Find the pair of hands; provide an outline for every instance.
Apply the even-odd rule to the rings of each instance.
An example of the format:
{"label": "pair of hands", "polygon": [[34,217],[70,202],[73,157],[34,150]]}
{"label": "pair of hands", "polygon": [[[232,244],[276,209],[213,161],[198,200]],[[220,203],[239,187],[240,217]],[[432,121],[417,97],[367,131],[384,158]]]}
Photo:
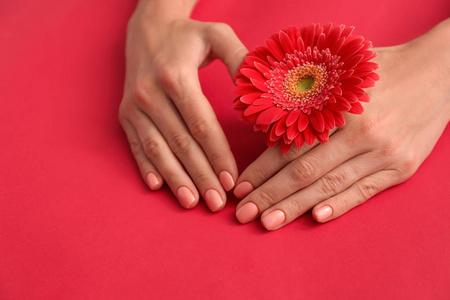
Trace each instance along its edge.
{"label": "pair of hands", "polygon": [[207,99],[202,93],[198,77],[198,69],[216,58],[224,61],[232,77],[248,51],[229,26],[221,23],[206,23],[184,18],[159,23],[135,14],[129,22],[126,53],[127,65],[124,95],[120,108],[119,118],[127,136],[142,176],[152,190],[158,190],[166,182],[183,207],[192,209],[202,197],[212,211],[220,211],[226,203],[226,191],[234,190],[234,194],[242,200],[237,207],[236,217],[243,224],[260,217],[264,228],[275,231],[311,209],[317,222],[325,222],[336,218],[380,192],[409,178],[429,154],[448,123],[450,115],[450,88],[443,75],[448,73],[450,45],[443,43],[442,35],[450,36],[448,20],[421,38],[400,46],[374,49],[381,79],[374,88],[368,90],[371,100],[365,107],[364,115],[346,115],[347,126],[334,132],[327,144],[292,148],[288,154],[282,155],[278,147],[268,149],[239,176],[234,158],[224,134]]}

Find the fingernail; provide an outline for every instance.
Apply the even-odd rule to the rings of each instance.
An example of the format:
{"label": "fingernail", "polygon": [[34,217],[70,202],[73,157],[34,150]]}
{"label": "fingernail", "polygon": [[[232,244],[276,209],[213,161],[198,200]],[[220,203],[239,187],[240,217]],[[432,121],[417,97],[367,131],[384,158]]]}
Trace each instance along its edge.
{"label": "fingernail", "polygon": [[157,177],[154,173],[148,173],[146,179],[148,185],[151,189],[152,190],[158,190],[159,188],[160,182]]}
{"label": "fingernail", "polygon": [[245,204],[240,208],[238,210],[236,213],[236,218],[237,218],[239,222],[244,224],[249,222],[256,218],[257,214],[258,216],[259,211],[258,207],[253,203],[249,202]]}
{"label": "fingernail", "polygon": [[205,196],[205,200],[207,204],[211,211],[215,212],[219,210],[222,207],[224,202],[223,201],[220,195],[217,191],[213,189],[210,189],[206,191]]}
{"label": "fingernail", "polygon": [[234,180],[230,173],[226,171],[221,171],[219,174],[219,179],[223,187],[226,191],[230,191],[234,186]]}
{"label": "fingernail", "polygon": [[262,217],[261,221],[264,227],[268,230],[273,230],[280,226],[285,220],[286,218],[284,212],[280,210],[275,210]]}
{"label": "fingernail", "polygon": [[315,211],[315,219],[320,222],[324,221],[325,220],[331,216],[333,212],[331,207],[329,206],[323,206],[321,207]]}
{"label": "fingernail", "polygon": [[196,200],[194,195],[193,194],[190,190],[190,189],[184,186],[181,186],[177,191],[177,197],[183,206],[188,209],[193,207]]}
{"label": "fingernail", "polygon": [[249,194],[254,190],[254,188],[251,183],[247,182],[249,181],[245,181],[243,182],[242,182],[238,185],[237,186],[234,191],[234,195],[238,198],[241,199],[245,197]]}

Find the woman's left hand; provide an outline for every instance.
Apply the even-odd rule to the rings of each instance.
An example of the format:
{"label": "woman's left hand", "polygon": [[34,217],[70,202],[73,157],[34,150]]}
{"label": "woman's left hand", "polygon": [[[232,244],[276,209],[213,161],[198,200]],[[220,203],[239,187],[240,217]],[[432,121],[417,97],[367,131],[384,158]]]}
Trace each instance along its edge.
{"label": "woman's left hand", "polygon": [[242,200],[237,207],[236,217],[242,223],[250,222],[260,216],[263,226],[268,230],[275,230],[288,224],[312,208],[313,217],[319,222],[326,222],[338,217],[372,197],[383,190],[400,183],[412,176],[431,151],[450,120],[450,91],[448,79],[450,68],[450,21],[446,20],[425,35],[404,45],[373,49],[379,55],[375,60],[380,66],[377,72],[382,79],[374,87],[368,90],[371,101],[364,106],[365,112],[361,115],[346,115],[346,125],[331,136],[328,143],[291,149],[288,154],[282,154],[278,146],[268,149],[243,172],[236,184],[235,195]]}

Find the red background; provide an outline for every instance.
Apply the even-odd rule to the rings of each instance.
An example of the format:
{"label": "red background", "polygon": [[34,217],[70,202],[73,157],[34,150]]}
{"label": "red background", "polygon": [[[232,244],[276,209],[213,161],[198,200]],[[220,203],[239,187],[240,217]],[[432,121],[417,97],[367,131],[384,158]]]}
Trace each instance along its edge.
{"label": "red background", "polygon": [[[152,193],[142,181],[117,118],[124,80],[124,46],[127,21],[135,7],[136,1],[38,0],[0,0],[0,299],[357,299],[450,299],[450,215],[449,211],[450,147],[450,132],[447,128],[432,153],[410,180],[378,195],[339,219],[323,225],[316,224],[309,213],[278,232],[266,232],[258,222],[239,226],[234,216],[237,200],[231,196],[225,209],[218,214],[211,214],[203,203],[191,211],[181,209],[167,187]],[[356,25],[356,34],[363,34],[377,46],[386,46],[404,42],[424,33],[440,21],[450,16],[449,0],[421,1],[363,0],[357,1],[209,0],[200,3],[194,13],[196,19],[229,23],[249,49],[261,43],[271,33],[292,24],[300,26],[314,22]],[[213,105],[228,137],[241,171],[264,150],[262,135],[252,133],[251,126],[241,123],[232,107],[233,84],[221,63],[215,62],[201,71],[202,87]]]}

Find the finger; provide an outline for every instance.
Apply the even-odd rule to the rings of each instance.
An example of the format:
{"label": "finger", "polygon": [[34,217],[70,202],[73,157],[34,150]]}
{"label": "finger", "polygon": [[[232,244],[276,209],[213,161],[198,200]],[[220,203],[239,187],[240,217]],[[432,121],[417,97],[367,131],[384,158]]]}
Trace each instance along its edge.
{"label": "finger", "polygon": [[317,141],[312,146],[306,145],[301,148],[292,147],[287,154],[282,154],[280,148],[278,147],[269,148],[262,153],[256,160],[247,167],[239,177],[234,190],[234,194],[238,199],[242,199],[252,192],[256,188],[265,182],[293,160],[307,152],[317,145]]}
{"label": "finger", "polygon": [[268,230],[276,230],[290,223],[319,203],[342,192],[359,180],[377,172],[381,170],[385,167],[386,163],[378,158],[376,153],[371,152],[359,155],[345,162],[323,176],[312,184],[292,195],[263,212],[261,216],[261,221],[264,227]]}
{"label": "finger", "polygon": [[148,159],[145,154],[140,141],[139,137],[136,132],[134,128],[128,120],[122,120],[121,124],[125,132],[133,155],[136,161],[142,177],[149,187],[153,190],[157,190],[161,188],[164,182],[163,178],[155,167]]}
{"label": "finger", "polygon": [[353,208],[362,204],[378,193],[390,187],[401,183],[401,177],[397,171],[391,170],[384,170],[368,176],[360,180],[343,192],[333,197],[318,204],[313,210],[313,216],[316,220],[321,223],[330,221],[344,214]]}
{"label": "finger", "polygon": [[199,198],[198,192],[194,184],[188,174],[187,174],[178,160],[173,154],[162,136],[152,121],[145,116],[142,112],[137,112],[135,117],[130,121],[135,128],[146,157],[153,163],[165,179],[173,194],[177,196],[177,198],[182,206],[188,209],[195,207],[197,205]]}
{"label": "finger", "polygon": [[[169,152],[179,160],[212,211],[218,211],[224,207],[226,202],[226,195],[220,183],[205,154],[199,145],[193,138],[183,121],[178,111],[169,99],[158,89],[151,89],[151,95],[148,90],[144,94],[139,94],[140,99],[140,107],[145,114],[149,116],[148,121],[155,125],[170,149],[166,149],[164,153],[160,154],[161,160],[150,159],[157,167],[168,183],[168,179],[164,174],[158,164],[165,163],[163,156],[169,157]],[[235,171],[237,174],[237,166]]]}
{"label": "finger", "polygon": [[233,188],[238,175],[237,166],[226,137],[209,102],[203,94],[199,83],[198,74],[196,69],[192,69],[184,75],[175,72],[170,79],[165,78],[165,88],[169,96],[173,101],[177,108],[195,141],[199,144],[213,169],[214,172],[219,179],[224,189],[228,191]]}
{"label": "finger", "polygon": [[338,131],[328,144],[318,146],[296,159],[290,163],[261,186],[251,193],[238,204],[236,216],[241,223],[247,223],[258,216],[254,214],[256,205],[258,213],[260,213],[294,193],[310,184],[328,172],[352,157],[359,154],[359,149],[350,146],[350,145],[343,136],[342,132]]}
{"label": "finger", "polygon": [[211,29],[207,31],[207,39],[210,41],[213,54],[225,63],[230,74],[233,76],[237,73],[237,69],[240,65],[248,52],[247,48],[244,45],[239,39],[232,28],[228,24],[222,23],[208,23],[212,25],[207,28]]}

